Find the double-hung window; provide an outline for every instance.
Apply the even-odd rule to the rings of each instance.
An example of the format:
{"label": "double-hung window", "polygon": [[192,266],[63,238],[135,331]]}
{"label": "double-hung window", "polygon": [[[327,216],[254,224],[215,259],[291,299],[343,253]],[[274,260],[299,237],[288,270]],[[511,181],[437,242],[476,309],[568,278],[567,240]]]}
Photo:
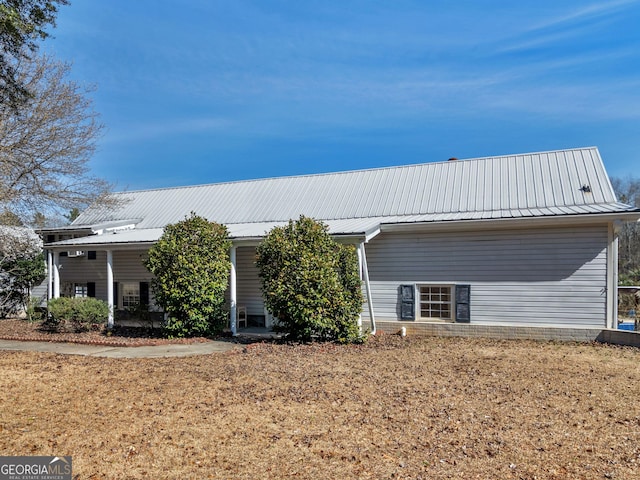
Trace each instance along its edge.
{"label": "double-hung window", "polygon": [[131,282],[132,283],[122,283],[122,307],[125,309],[134,307],[140,304],[140,284]]}

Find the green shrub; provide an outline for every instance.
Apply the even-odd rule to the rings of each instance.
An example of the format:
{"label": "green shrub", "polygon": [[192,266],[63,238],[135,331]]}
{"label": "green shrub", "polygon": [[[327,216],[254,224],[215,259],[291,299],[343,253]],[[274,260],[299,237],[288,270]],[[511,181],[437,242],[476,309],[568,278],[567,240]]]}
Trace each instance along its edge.
{"label": "green shrub", "polygon": [[49,305],[50,325],[56,326],[59,330],[64,330],[70,327],[77,331],[85,331],[91,328],[92,325],[106,323],[109,313],[109,308],[106,302],[93,298],[75,298],[61,297],[49,301]]}
{"label": "green shrub", "polygon": [[343,342],[356,342],[362,340],[357,323],[363,302],[358,271],[358,263],[355,247],[337,244],[330,236],[326,225],[302,215],[298,221],[290,221],[287,226],[273,228],[257,249],[257,262],[266,307],[279,320],[274,329],[286,333],[289,340],[308,341],[315,339]]}
{"label": "green shrub", "polygon": [[41,322],[46,320],[47,314],[47,310],[46,306],[43,306],[46,298],[33,297],[29,299],[26,310],[26,320],[30,322]]}
{"label": "green shrub", "polygon": [[148,256],[144,263],[146,267],[154,276],[151,286],[156,301],[169,314],[164,326],[165,333],[172,337],[202,336],[220,333],[228,321],[224,295],[227,288],[230,269],[229,252],[231,245],[226,227],[193,214],[181,222],[165,227],[163,235],[149,251]]}

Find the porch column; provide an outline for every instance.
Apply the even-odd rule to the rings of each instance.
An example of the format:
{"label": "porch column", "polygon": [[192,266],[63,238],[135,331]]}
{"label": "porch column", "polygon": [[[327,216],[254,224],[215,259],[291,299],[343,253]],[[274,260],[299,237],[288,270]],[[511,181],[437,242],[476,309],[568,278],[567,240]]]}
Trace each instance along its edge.
{"label": "porch column", "polygon": [[113,285],[113,253],[110,249],[106,251],[107,257],[107,302],[109,310],[108,320],[107,327],[110,331],[114,325],[114,301],[113,296],[114,292]]}
{"label": "porch column", "polygon": [[47,274],[48,280],[47,278],[48,283],[47,288],[47,299],[50,300],[53,296],[53,254],[51,250],[47,250]]}
{"label": "porch column", "polygon": [[607,278],[606,289],[607,293],[606,300],[607,309],[605,328],[617,329],[618,305],[618,235],[622,225],[622,221],[613,221],[609,227],[609,234],[607,252]]}
{"label": "porch column", "polygon": [[[361,286],[362,284],[363,279],[362,268],[362,256],[361,245],[363,244],[358,244],[357,249],[358,262],[359,270],[359,278],[361,282]],[[357,323],[359,330],[360,333],[362,333],[362,308],[359,313]]]}
{"label": "porch column", "polygon": [[366,289],[367,299],[368,306],[371,324],[371,333],[373,336],[376,332],[375,316],[374,313],[372,297],[368,271],[365,246],[365,242],[361,242],[359,250],[361,250],[362,268],[362,272]]}
{"label": "porch column", "polygon": [[53,254],[53,298],[60,298],[60,276],[59,271],[60,267],[59,263],[60,255],[58,251],[54,251]]}
{"label": "porch column", "polygon": [[232,335],[235,336],[237,335],[237,327],[236,323],[237,315],[237,310],[236,271],[236,253],[237,247],[233,245],[230,250],[230,260],[231,266],[229,283],[230,281],[230,327]]}

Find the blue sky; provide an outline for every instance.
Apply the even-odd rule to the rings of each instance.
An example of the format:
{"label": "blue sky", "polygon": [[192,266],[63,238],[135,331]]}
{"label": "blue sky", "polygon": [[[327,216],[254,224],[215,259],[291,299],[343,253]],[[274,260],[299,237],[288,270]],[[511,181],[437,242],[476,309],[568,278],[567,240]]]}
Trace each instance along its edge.
{"label": "blue sky", "polygon": [[84,84],[95,84],[94,103],[106,128],[91,166],[93,172],[115,183],[119,191],[416,163],[587,146],[598,146],[610,176],[640,176],[640,0],[515,2],[511,1],[335,0],[114,0],[104,1],[76,0],[59,12],[58,25],[41,50],[73,63],[72,79]]}

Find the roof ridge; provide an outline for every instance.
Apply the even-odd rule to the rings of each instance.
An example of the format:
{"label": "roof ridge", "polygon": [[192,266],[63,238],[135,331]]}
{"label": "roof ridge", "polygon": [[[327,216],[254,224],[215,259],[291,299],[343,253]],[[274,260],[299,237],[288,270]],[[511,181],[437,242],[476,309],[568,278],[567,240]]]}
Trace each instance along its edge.
{"label": "roof ridge", "polygon": [[[148,189],[128,190],[112,193],[115,195],[146,193],[161,191],[192,189],[244,183],[253,183],[288,179],[346,175],[355,173],[379,171],[390,170],[398,170],[426,166],[445,164],[449,163],[449,160],[437,160],[437,161],[408,164],[366,168],[342,171],[326,172],[256,178],[240,180],[231,180],[201,184],[191,185],[160,187]],[[596,146],[581,147],[523,153],[517,153],[479,157],[456,159],[457,162],[486,161],[512,157],[534,155],[538,155],[574,151],[597,150]]]}

